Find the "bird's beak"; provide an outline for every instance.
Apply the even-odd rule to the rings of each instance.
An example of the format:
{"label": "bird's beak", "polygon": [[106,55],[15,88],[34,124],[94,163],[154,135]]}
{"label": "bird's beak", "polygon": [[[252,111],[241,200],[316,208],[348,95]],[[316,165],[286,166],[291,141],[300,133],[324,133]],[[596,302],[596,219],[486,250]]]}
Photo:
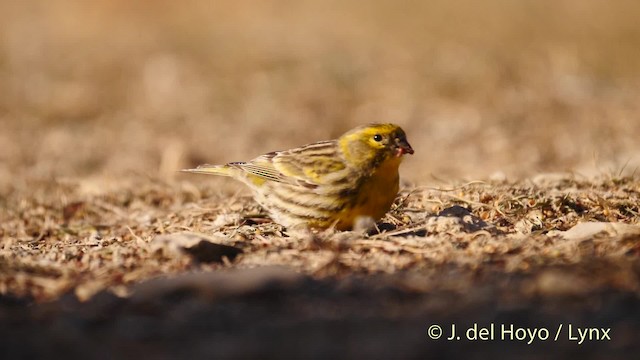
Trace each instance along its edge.
{"label": "bird's beak", "polygon": [[400,157],[401,156],[405,154],[411,154],[415,153],[411,146],[406,139],[397,138],[395,139],[396,151],[396,156]]}

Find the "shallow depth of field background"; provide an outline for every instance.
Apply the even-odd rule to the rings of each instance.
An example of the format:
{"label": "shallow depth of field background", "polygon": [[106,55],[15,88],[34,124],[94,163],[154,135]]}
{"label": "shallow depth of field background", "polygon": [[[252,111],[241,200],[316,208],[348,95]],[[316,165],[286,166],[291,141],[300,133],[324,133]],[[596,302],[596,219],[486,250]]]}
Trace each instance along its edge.
{"label": "shallow depth of field background", "polygon": [[371,122],[393,122],[403,125],[417,153],[403,164],[402,176],[416,184],[439,179],[478,179],[503,174],[509,177],[527,177],[543,172],[571,171],[583,176],[634,171],[640,163],[640,3],[633,1],[608,2],[588,0],[540,1],[264,1],[71,1],[0,1],[0,190],[6,192],[26,179],[119,179],[139,175],[186,180],[174,170],[205,162],[216,163],[248,159],[265,152],[334,137],[356,125]]}
{"label": "shallow depth of field background", "polygon": [[[404,0],[227,0],[0,0],[0,358],[48,358],[52,352],[64,359],[121,358],[237,358],[294,357],[413,358],[481,355],[492,359],[515,353],[529,357],[623,359],[640,350],[640,2],[587,0]],[[248,191],[230,179],[183,174],[176,170],[203,164],[246,160],[266,152],[337,137],[349,128],[371,122],[395,122],[404,128],[415,151],[400,168],[404,186],[396,206],[380,224],[383,233],[335,232],[296,234],[262,218]],[[426,339],[429,323],[462,325],[466,322],[554,328],[557,324],[612,328],[612,342],[570,342],[439,342]]]}

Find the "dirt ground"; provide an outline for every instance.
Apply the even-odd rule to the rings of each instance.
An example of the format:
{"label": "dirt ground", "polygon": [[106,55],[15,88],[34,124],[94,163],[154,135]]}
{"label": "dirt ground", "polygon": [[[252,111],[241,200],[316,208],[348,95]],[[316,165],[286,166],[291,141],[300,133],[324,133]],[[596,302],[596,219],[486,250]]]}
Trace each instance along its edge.
{"label": "dirt ground", "polygon": [[[532,1],[314,1],[91,1],[0,0],[0,357],[4,359],[57,358],[101,359],[112,358],[485,358],[489,357],[625,359],[640,351],[640,56],[640,4],[634,1],[603,2],[592,0]],[[393,122],[403,126],[416,153],[401,165],[402,189],[391,211],[369,232],[292,232],[270,221],[243,187],[229,180],[180,173],[176,170],[203,164],[245,160],[263,153],[332,138],[357,125],[372,122]]]}

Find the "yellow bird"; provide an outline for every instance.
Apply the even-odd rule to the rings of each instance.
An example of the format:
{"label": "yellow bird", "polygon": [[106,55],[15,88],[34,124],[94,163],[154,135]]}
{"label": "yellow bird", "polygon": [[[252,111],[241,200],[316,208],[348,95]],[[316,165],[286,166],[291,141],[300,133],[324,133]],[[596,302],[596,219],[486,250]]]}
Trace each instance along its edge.
{"label": "yellow bird", "polygon": [[399,176],[398,169],[404,154],[413,154],[414,151],[408,142],[405,133],[399,126],[392,124],[371,124],[352,129],[336,140],[322,141],[283,151],[275,151],[246,162],[234,162],[223,165],[202,165],[194,169],[182,170],[186,172],[227,176],[241,181],[251,189],[255,199],[269,214],[274,221],[288,228],[305,227],[322,229],[334,226],[340,230],[350,230],[360,218],[369,218],[377,221],[389,210],[399,190]]}

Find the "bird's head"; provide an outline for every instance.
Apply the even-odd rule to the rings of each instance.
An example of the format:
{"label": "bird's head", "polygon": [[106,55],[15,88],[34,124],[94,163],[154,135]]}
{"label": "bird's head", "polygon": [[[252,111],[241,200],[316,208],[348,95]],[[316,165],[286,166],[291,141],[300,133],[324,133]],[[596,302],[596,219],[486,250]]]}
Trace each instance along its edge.
{"label": "bird's head", "polygon": [[414,151],[408,142],[404,130],[397,125],[393,124],[370,124],[353,129],[343,135],[339,139],[339,145],[347,160],[355,164],[369,164],[371,161],[376,162],[380,162],[392,157],[400,158],[405,154],[413,154]]}

